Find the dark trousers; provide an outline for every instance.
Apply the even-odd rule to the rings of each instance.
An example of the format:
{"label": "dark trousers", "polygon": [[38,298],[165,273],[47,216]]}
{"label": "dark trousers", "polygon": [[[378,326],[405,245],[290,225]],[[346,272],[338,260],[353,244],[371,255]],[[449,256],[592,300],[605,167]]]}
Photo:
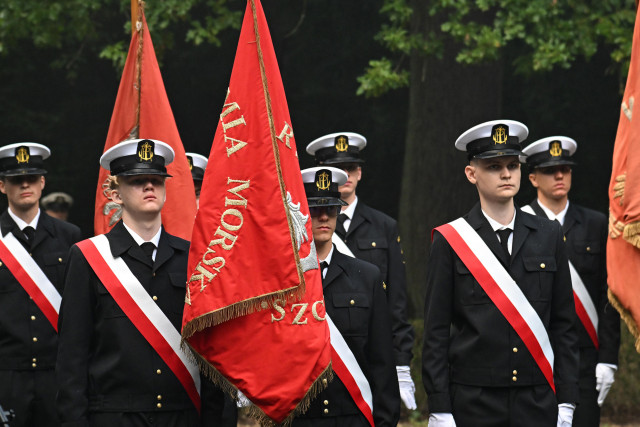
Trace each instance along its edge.
{"label": "dark trousers", "polygon": [[514,387],[482,387],[452,384],[451,388],[452,396],[453,414],[457,427],[553,427],[557,425],[558,410],[556,397],[549,385]]}
{"label": "dark trousers", "polygon": [[580,357],[580,376],[579,380],[580,392],[580,402],[575,409],[572,427],[598,427],[600,424],[600,408],[597,404],[598,393],[596,389],[595,367],[597,363],[598,355],[597,350],[590,348],[581,348]]}
{"label": "dark trousers", "polygon": [[89,414],[89,425],[92,427],[186,427],[200,427],[200,416],[194,408],[193,410],[177,411],[151,412],[94,412]]}
{"label": "dark trousers", "polygon": [[5,411],[14,410],[15,417],[10,423],[10,427],[59,427],[59,423],[55,406],[56,388],[55,374],[53,369],[49,370],[19,371],[0,370],[0,404]]}

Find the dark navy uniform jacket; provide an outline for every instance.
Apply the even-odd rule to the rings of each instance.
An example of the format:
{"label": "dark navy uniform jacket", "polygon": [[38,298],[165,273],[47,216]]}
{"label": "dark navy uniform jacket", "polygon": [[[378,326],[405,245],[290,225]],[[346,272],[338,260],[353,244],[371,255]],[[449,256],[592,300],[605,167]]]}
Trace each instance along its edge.
{"label": "dark navy uniform jacket", "polygon": [[[373,396],[373,415],[376,426],[396,426],[400,415],[400,398],[396,372],[391,345],[391,331],[387,306],[379,270],[371,264],[342,254],[334,249],[326,276],[323,280],[323,290],[327,313],[341,333],[370,384]],[[313,419],[312,426],[333,425],[369,425],[363,417],[357,417],[361,413],[342,382],[335,375],[333,381],[312,402],[308,411],[294,420],[293,425],[308,425],[308,419]],[[345,417],[349,420],[348,424],[336,422],[336,417]]]}
{"label": "dark navy uniform jacket", "polygon": [[[53,369],[55,364],[58,340],[58,335],[49,321],[2,261],[0,259],[0,370],[32,370]],[[81,239],[80,229],[74,225],[51,217],[41,210],[33,241],[30,245],[22,232],[6,210],[0,218],[1,235],[6,236],[10,231],[21,242],[27,245],[33,258],[58,291],[62,295],[64,273],[67,262],[69,248]]]}
{"label": "dark navy uniform jacket", "polygon": [[[91,413],[115,413],[150,412],[161,418],[163,411],[176,411],[195,412],[195,408],[179,380],[125,314],[98,278],[77,246],[70,250],[69,263],[65,278],[65,289],[59,321],[60,341],[56,374],[59,385],[58,410],[64,426],[86,426]],[[151,261],[120,222],[107,234],[112,254],[122,259],[179,332],[181,326],[187,275],[188,242],[162,230],[155,261]]]}
{"label": "dark navy uniform jacket", "polygon": [[402,254],[398,229],[396,221],[387,215],[364,204],[359,198],[346,236],[336,232],[357,258],[371,263],[377,266],[381,271],[383,280],[387,288],[388,303],[391,315],[394,355],[395,365],[400,366],[409,366],[412,358],[412,351],[414,336],[413,329],[407,318],[407,292],[405,268]]}
{"label": "dark navy uniform jacket", "polygon": [[[451,383],[482,387],[523,387],[547,384],[546,379],[523,342],[441,234],[435,232],[428,265],[423,356],[423,380],[428,396],[429,409],[432,413],[452,411],[450,387]],[[468,221],[508,271],[538,314],[548,333],[555,357],[554,378],[558,403],[578,403],[578,341],[575,324],[576,318],[567,257],[559,224],[523,212],[517,207],[515,220],[511,258],[507,259],[493,230],[477,204],[464,218]],[[555,407],[548,410],[558,411]]]}

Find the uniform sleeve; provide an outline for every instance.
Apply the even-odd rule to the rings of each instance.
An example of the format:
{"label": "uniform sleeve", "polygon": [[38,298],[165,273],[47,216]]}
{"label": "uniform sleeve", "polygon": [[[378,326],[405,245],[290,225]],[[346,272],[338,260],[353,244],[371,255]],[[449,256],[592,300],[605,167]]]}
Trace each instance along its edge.
{"label": "uniform sleeve", "polygon": [[606,248],[608,228],[606,217],[602,217],[599,226],[599,239],[602,250],[600,254],[598,269],[600,275],[598,279],[600,293],[599,298],[599,306],[597,307],[599,319],[598,328],[599,349],[598,356],[598,362],[618,365],[618,358],[620,343],[620,316],[618,312],[610,303],[608,299],[607,271],[606,262]]}
{"label": "uniform sleeve", "polygon": [[400,416],[400,401],[399,388],[392,350],[392,341],[389,312],[380,274],[378,271],[378,278],[372,278],[375,282],[373,289],[373,305],[369,325],[368,340],[366,352],[371,373],[368,378],[372,389],[373,397],[373,416],[376,427],[396,426]]}
{"label": "uniform sleeve", "polygon": [[577,318],[575,307],[567,256],[562,234],[559,223],[553,223],[554,231],[556,238],[556,251],[557,269],[554,279],[549,328],[550,341],[554,352],[554,381],[558,403],[579,403],[579,396],[578,380],[579,374],[579,361],[578,338],[576,327]]}
{"label": "uniform sleeve", "polygon": [[414,337],[414,332],[412,327],[407,318],[407,288],[405,267],[400,243],[400,239],[397,224],[394,222],[387,237],[389,243],[388,256],[388,279],[389,283],[387,283],[388,302],[391,315],[394,356],[396,366],[409,366],[412,359],[412,352]]}
{"label": "uniform sleeve", "polygon": [[453,291],[454,287],[453,266],[453,251],[440,233],[435,232],[427,267],[427,285],[425,301],[424,322],[424,335],[422,355],[422,367],[423,383],[428,396],[428,405],[430,413],[448,413],[452,412],[449,382],[449,357],[448,353],[453,309]]}
{"label": "uniform sleeve", "polygon": [[57,405],[59,417],[62,427],[73,427],[88,426],[88,368],[89,356],[94,321],[93,314],[93,308],[96,304],[95,297],[90,285],[90,281],[93,274],[87,262],[77,246],[73,246],[70,251],[69,261],[65,275],[65,286],[58,321],[59,339],[56,369],[56,377],[58,385]]}

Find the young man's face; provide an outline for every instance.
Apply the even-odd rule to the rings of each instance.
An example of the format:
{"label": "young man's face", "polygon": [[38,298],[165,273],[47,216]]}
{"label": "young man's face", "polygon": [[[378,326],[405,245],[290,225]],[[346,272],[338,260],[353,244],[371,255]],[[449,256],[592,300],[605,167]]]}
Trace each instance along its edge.
{"label": "young man's face", "polygon": [[135,176],[122,176],[118,177],[118,188],[112,191],[112,199],[117,203],[122,205],[125,210],[132,214],[159,214],[165,202],[165,178],[157,175],[137,175]]}
{"label": "young man's face", "polygon": [[355,194],[358,183],[361,179],[362,174],[362,170],[358,163],[347,163],[343,164],[334,165],[338,168],[341,169],[347,173],[348,177],[347,182],[343,185],[338,188],[341,194],[341,199],[345,200],[350,198],[351,196]]}
{"label": "young man's face", "polygon": [[341,206],[320,206],[318,207],[310,207],[310,213],[312,221],[312,232],[315,243],[319,244],[330,242],[336,226],[337,216]]}
{"label": "young man's face", "polygon": [[45,185],[45,178],[41,175],[24,175],[7,177],[0,180],[0,191],[7,195],[8,202],[11,207],[18,210],[25,210],[31,208],[39,203],[40,198]]}
{"label": "young man's face", "polygon": [[465,173],[469,181],[476,186],[481,197],[488,201],[505,202],[513,198],[519,190],[521,177],[520,165],[518,156],[506,156],[487,159],[474,159],[465,169]]}
{"label": "young man's face", "polygon": [[532,184],[543,197],[554,200],[560,200],[567,197],[571,187],[572,177],[572,171],[570,165],[559,165],[533,169],[533,173],[529,174],[529,179]]}

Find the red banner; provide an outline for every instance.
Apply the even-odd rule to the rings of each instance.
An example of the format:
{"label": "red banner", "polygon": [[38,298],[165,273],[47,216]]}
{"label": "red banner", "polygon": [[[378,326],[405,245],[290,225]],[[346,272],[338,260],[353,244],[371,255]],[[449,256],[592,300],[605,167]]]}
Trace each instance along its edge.
{"label": "red banner", "polygon": [[311,397],[326,384],[330,363],[329,331],[326,322],[320,272],[312,236],[311,224],[284,89],[263,10],[258,0],[248,0],[227,96],[219,120],[203,182],[199,210],[195,222],[189,259],[189,282],[183,321],[183,337],[198,356],[203,369],[230,390],[237,386],[255,405],[255,415],[280,423],[305,409]]}
{"label": "red banner", "polygon": [[[138,10],[139,16],[133,33],[114,108],[106,141],[103,152],[125,139],[147,138],[160,140],[170,145],[175,153],[175,159],[166,169],[173,177],[166,180],[166,191],[167,197],[162,213],[163,226],[170,233],[185,239],[190,239],[196,209],[195,192],[188,163],[168,99],[143,11],[142,5]],[[111,200],[106,181],[109,172],[100,167],[96,198],[94,220],[94,231],[96,235],[108,232],[120,218],[121,212],[119,206]]]}
{"label": "red banner", "polygon": [[640,251],[640,112],[634,112],[635,95],[639,95],[640,81],[640,21],[636,15],[630,67],[624,94],[614,149],[612,174],[609,190],[610,213],[609,226],[609,236],[607,246],[607,267],[611,301],[618,309],[629,328],[636,338],[636,348],[640,353],[640,336],[639,332],[640,318]]}

